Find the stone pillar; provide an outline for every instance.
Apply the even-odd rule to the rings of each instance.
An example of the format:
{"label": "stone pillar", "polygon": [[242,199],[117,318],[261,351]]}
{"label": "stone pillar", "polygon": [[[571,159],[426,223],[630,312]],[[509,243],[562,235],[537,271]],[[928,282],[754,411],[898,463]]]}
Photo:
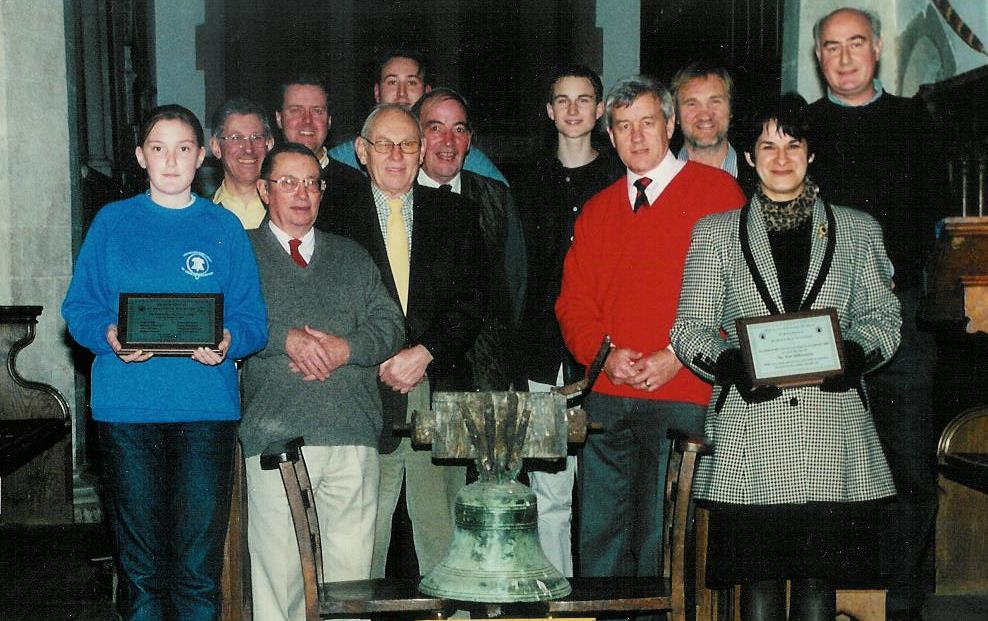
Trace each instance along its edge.
{"label": "stone pillar", "polygon": [[640,71],[641,0],[597,0],[597,25],[603,32],[603,65],[601,75],[605,93],[612,87],[617,80]]}
{"label": "stone pillar", "polygon": [[72,272],[72,242],[69,133],[64,6],[61,1],[3,0],[0,4],[0,305],[43,305],[35,342],[18,357],[18,369],[24,378],[55,386],[70,404],[76,402],[71,355],[66,343],[65,328],[59,312]]}
{"label": "stone pillar", "polygon": [[157,89],[156,105],[178,104],[190,109],[205,126],[207,121],[206,98],[205,79],[198,53],[196,38],[197,27],[206,21],[205,0],[190,0],[182,3],[166,2],[155,2],[154,21],[154,52],[155,82]]}

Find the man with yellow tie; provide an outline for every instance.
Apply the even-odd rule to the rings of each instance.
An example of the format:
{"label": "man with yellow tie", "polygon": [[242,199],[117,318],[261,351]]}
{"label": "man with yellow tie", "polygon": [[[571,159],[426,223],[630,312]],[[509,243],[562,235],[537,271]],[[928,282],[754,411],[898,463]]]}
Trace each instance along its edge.
{"label": "man with yellow tie", "polygon": [[431,390],[471,390],[473,373],[465,355],[480,331],[486,300],[486,279],[476,277],[484,272],[479,220],[475,205],[456,194],[416,185],[415,180],[424,154],[422,129],[417,118],[399,104],[380,104],[370,112],[355,143],[356,154],[368,172],[368,182],[340,201],[325,220],[327,230],[355,239],[366,248],[379,267],[384,283],[405,314],[406,342],[400,351],[380,365],[378,373],[386,423],[380,441],[381,473],[372,577],[383,577],[391,535],[392,519],[404,480],[408,512],[412,523],[419,573],[424,574],[443,558],[452,536],[454,494],[465,482],[464,468],[435,465],[427,451],[413,451],[409,439],[400,439],[392,433],[393,422],[405,421],[412,410],[429,408]]}

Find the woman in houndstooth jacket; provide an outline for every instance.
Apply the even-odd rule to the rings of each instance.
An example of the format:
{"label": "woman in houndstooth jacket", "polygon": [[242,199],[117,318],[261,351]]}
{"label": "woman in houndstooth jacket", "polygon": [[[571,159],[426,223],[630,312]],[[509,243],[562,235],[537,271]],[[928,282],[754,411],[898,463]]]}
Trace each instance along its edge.
{"label": "woman in houndstooth jacket", "polygon": [[[748,204],[740,210],[708,216],[695,225],[685,267],[684,280],[671,341],[679,358],[699,376],[715,384],[706,420],[706,434],[715,444],[715,454],[700,461],[695,486],[696,497],[711,505],[711,543],[708,578],[713,582],[742,584],[742,619],[762,621],[786,619],[785,580],[792,579],[792,619],[830,621],[835,617],[835,582],[872,577],[878,556],[873,544],[879,506],[895,492],[868,407],[861,377],[889,360],[899,344],[900,307],[892,291],[892,266],[886,255],[881,230],[872,217],[855,210],[823,204],[806,172],[812,157],[806,138],[805,100],[791,93],[763,104],[747,125],[751,139],[744,142],[747,162],[755,168],[761,183]],[[774,386],[754,387],[740,354],[735,320],[813,309],[835,309],[844,345],[844,372],[817,385],[782,389]]]}

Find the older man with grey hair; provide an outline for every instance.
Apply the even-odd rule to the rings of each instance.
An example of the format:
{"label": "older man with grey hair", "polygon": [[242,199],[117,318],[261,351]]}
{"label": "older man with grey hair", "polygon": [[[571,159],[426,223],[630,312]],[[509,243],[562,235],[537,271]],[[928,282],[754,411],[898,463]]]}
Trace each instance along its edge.
{"label": "older man with grey hair", "polygon": [[417,115],[424,131],[424,157],[417,180],[420,185],[451,191],[475,202],[479,210],[481,231],[488,259],[490,296],[484,328],[468,355],[473,367],[475,389],[480,390],[507,390],[509,386],[508,347],[512,328],[520,312],[526,278],[525,245],[519,216],[511,193],[506,184],[464,169],[465,158],[472,148],[473,129],[468,102],[461,94],[447,87],[438,87],[422,96],[411,109]]}
{"label": "older man with grey hair", "polygon": [[683,266],[693,224],[707,214],[740,207],[745,199],[734,179],[727,173],[694,162],[678,160],[668,149],[675,125],[674,104],[668,89],[650,77],[636,76],[619,81],[606,97],[604,115],[610,138],[627,170],[622,177],[588,201],[575,225],[574,239],[564,263],[562,285],[556,311],[565,343],[579,364],[589,365],[606,334],[614,344],[584,406],[592,422],[602,424],[603,433],[590,435],[581,455],[579,553],[582,576],[653,576],[659,573],[662,543],[662,488],[668,456],[667,430],[672,427],[701,432],[704,410],[710,398],[710,386],[684,368],[670,347],[669,334],[676,312]]}
{"label": "older man with grey hair", "polygon": [[254,618],[269,621],[299,621],[305,617],[302,578],[289,509],[279,471],[262,469],[261,454],[269,444],[301,436],[305,441],[304,452],[319,518],[324,575],[328,581],[367,579],[370,575],[376,515],[379,460],[377,445],[382,423],[382,406],[376,379],[379,364],[394,354],[403,342],[402,315],[381,280],[380,272],[367,252],[353,241],[313,229],[325,185],[317,158],[306,145],[283,142],[274,148],[262,169],[258,190],[270,213],[266,223],[249,233],[267,306],[270,337],[265,348],[247,360],[244,372],[244,414],[240,429],[246,469],[249,514],[248,541],[250,547]]}
{"label": "older man with grey hair", "polygon": [[369,173],[366,183],[328,214],[322,225],[328,230],[349,237],[364,246],[376,263],[388,290],[405,314],[406,340],[399,352],[380,365],[378,375],[386,423],[380,440],[381,472],[372,577],[383,577],[391,536],[392,517],[404,482],[407,508],[411,520],[419,573],[424,574],[440,561],[452,539],[453,507],[456,493],[465,482],[465,468],[434,464],[428,451],[413,451],[410,440],[394,436],[392,423],[406,421],[412,410],[429,408],[431,390],[471,390],[474,382],[466,354],[482,328],[487,292],[483,251],[476,205],[454,193],[417,185],[415,181],[424,154],[420,121],[403,105],[382,103],[372,110],[355,142],[356,154]]}
{"label": "older man with grey hair", "polygon": [[233,99],[224,103],[214,114],[212,121],[212,133],[209,143],[212,154],[221,161],[224,172],[223,182],[213,196],[213,201],[237,215],[245,229],[256,229],[267,213],[255,186],[265,157],[274,144],[270,125],[263,107],[259,104],[245,99]]}
{"label": "older man with grey hair", "polygon": [[857,208],[872,215],[882,227],[886,249],[894,267],[895,293],[902,305],[902,344],[892,361],[869,377],[867,386],[870,405],[897,490],[897,500],[888,506],[887,527],[883,529],[882,568],[889,580],[887,611],[889,620],[919,621],[925,596],[922,564],[931,540],[937,505],[932,400],[937,351],[934,337],[917,323],[918,308],[925,294],[924,267],[935,238],[935,224],[948,192],[939,186],[946,177],[933,123],[920,101],[896,96],[886,91],[876,73],[883,48],[877,15],[854,8],[840,8],[822,17],[814,27],[816,55],[828,92],[809,107],[811,142],[816,158],[810,171],[826,202]]}

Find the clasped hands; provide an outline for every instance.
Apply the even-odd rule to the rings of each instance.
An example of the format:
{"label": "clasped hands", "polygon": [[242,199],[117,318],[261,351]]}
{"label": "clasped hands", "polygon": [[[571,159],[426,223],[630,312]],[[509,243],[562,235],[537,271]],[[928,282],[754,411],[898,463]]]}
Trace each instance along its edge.
{"label": "clasped hands", "polygon": [[[214,351],[203,346],[192,351],[191,358],[207,366],[215,366],[224,361],[232,339],[230,331],[224,329],[223,338],[217,347],[218,351]],[[106,339],[111,348],[124,363],[136,363],[143,362],[154,356],[153,352],[141,350],[136,350],[126,354],[120,354],[122,347],[118,337],[118,326],[112,323],[107,329]]]}
{"label": "clasped hands", "polygon": [[676,356],[674,352],[667,348],[659,350],[647,355],[632,349],[618,347],[611,350],[604,364],[603,371],[614,384],[618,385],[625,384],[644,391],[653,392],[669,381],[683,366]]}
{"label": "clasped hands", "polygon": [[417,345],[409,348],[403,349],[393,356],[380,364],[378,373],[380,380],[389,386],[394,391],[406,394],[412,390],[424,378],[427,367],[434,358],[427,348],[422,345]]}
{"label": "clasped hands", "polygon": [[304,381],[324,381],[337,369],[347,363],[350,357],[350,349],[347,340],[330,333],[321,331],[307,325],[302,328],[290,328],[285,341],[285,351],[289,359],[289,367],[292,372],[301,375]]}

